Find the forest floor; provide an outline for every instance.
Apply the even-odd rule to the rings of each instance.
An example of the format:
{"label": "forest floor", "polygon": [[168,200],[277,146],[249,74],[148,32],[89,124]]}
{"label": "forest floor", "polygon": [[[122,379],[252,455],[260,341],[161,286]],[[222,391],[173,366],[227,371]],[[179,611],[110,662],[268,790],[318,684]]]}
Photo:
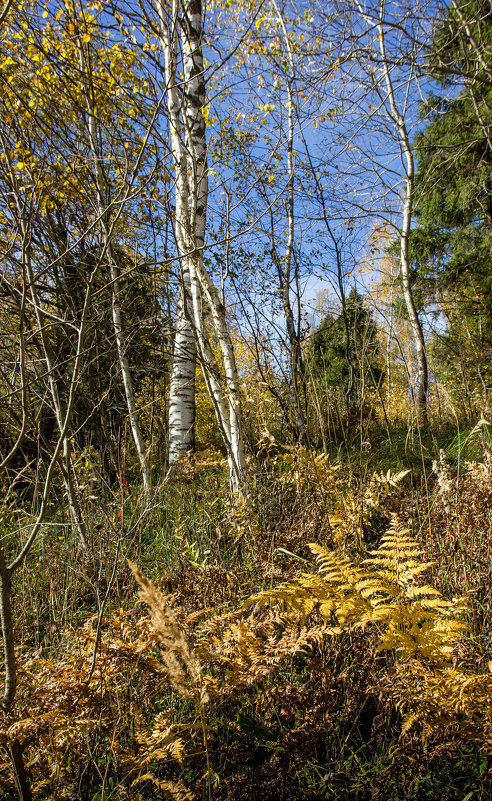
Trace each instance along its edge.
{"label": "forest floor", "polygon": [[[147,500],[122,479],[117,492],[99,490],[96,466],[86,457],[83,491],[92,547],[84,556],[67,522],[61,498],[16,580],[15,607],[19,685],[16,707],[3,717],[0,738],[5,746],[14,736],[21,744],[34,798],[98,801],[113,799],[215,799],[219,801],[314,801],[318,799],[492,799],[492,456],[483,427],[458,435],[452,430],[423,442],[404,433],[378,445],[317,456],[308,450],[269,443],[256,455],[251,496],[242,504],[231,505],[222,455],[212,448],[190,459]],[[8,760],[0,768],[0,799],[18,798]],[[29,513],[10,504],[10,528],[28,523]],[[139,578],[141,598],[137,601],[137,586],[127,559]]]}

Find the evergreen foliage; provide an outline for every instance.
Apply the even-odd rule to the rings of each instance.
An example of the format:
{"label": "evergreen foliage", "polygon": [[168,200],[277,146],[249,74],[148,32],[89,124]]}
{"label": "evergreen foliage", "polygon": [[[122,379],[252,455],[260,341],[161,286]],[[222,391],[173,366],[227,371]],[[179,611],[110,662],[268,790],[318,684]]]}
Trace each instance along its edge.
{"label": "evergreen foliage", "polygon": [[312,339],[310,365],[313,376],[324,386],[343,388],[352,402],[356,403],[360,401],[363,384],[369,387],[378,387],[382,374],[379,364],[379,345],[376,334],[377,328],[371,313],[364,304],[363,298],[354,287],[347,297],[342,312],[336,316],[328,314],[315,332]]}
{"label": "evergreen foliage", "polygon": [[[430,296],[442,311],[447,321],[447,333],[433,344],[436,359],[447,364],[451,371],[466,362],[469,376],[480,374],[482,381],[488,383],[490,379],[487,355],[492,347],[491,313],[492,277],[492,150],[491,143],[492,121],[492,74],[486,66],[492,42],[492,15],[488,2],[458,2],[459,15],[454,6],[448,9],[446,19],[437,27],[428,58],[435,76],[445,87],[454,82],[460,90],[454,97],[443,98],[433,93],[422,107],[422,115],[427,121],[424,129],[415,138],[418,160],[416,191],[418,202],[418,224],[411,237],[411,253],[416,273]],[[465,349],[469,356],[463,358]]]}

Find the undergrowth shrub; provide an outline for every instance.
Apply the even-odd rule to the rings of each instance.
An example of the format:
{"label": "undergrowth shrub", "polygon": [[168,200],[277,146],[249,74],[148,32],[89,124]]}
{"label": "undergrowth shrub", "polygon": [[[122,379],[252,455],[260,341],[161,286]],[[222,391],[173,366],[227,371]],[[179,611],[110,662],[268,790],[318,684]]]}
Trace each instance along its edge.
{"label": "undergrowth shrub", "polygon": [[[104,798],[239,801],[314,801],[318,799],[438,799],[488,798],[492,736],[490,649],[473,589],[459,571],[447,584],[441,562],[454,556],[436,539],[454,536],[454,522],[460,514],[462,537],[474,517],[457,504],[456,481],[451,472],[431,493],[430,517],[436,537],[420,531],[426,548],[391,511],[391,493],[403,484],[405,471],[378,473],[365,482],[351,482],[347,472],[329,459],[301,449],[286,448],[267,457],[257,493],[278,510],[271,527],[259,502],[232,510],[219,499],[216,518],[197,509],[195,492],[208,493],[202,477],[198,489],[185,477],[190,506],[184,506],[184,493],[168,502],[180,511],[181,539],[173,573],[164,577],[146,554],[155,582],[134,571],[150,616],[126,596],[102,615],[88,615],[85,625],[63,631],[62,646],[51,653],[20,651],[19,703],[0,724],[0,742],[16,739],[23,745],[35,799],[100,801]],[[469,504],[475,504],[477,526],[486,531],[492,461],[488,455],[482,465],[473,465],[460,481]],[[323,543],[308,546],[293,512],[308,503]],[[15,798],[6,760],[0,766],[0,798]],[[469,557],[479,563],[488,544],[480,536]],[[130,572],[122,570],[120,588],[128,586]],[[153,521],[158,524],[164,511],[155,509]],[[208,547],[213,525],[217,541]],[[298,554],[303,560],[304,572],[298,573]],[[247,596],[238,608],[238,594]]]}
{"label": "undergrowth shrub", "polygon": [[470,462],[466,464],[464,475],[457,476],[441,451],[440,460],[433,462],[437,480],[432,499],[429,528],[426,533],[425,544],[436,560],[436,573],[439,585],[452,593],[463,592],[473,588],[475,592],[475,613],[480,616],[479,627],[485,632],[492,629],[492,603],[491,588],[492,564],[492,451],[487,448],[482,462]]}

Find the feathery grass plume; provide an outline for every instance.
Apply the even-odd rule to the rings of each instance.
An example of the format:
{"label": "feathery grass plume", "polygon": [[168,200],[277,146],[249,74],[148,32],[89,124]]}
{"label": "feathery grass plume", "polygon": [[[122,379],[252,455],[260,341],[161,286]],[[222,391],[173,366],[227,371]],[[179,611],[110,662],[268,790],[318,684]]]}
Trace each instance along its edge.
{"label": "feathery grass plume", "polygon": [[[147,616],[136,619],[121,609],[107,614],[101,636],[97,638],[96,660],[93,665],[98,616],[93,614],[78,630],[64,629],[64,652],[49,659],[41,659],[39,653],[24,661],[19,660],[20,690],[16,712],[0,722],[0,743],[7,744],[14,738],[27,748],[33,798],[51,798],[68,799],[77,794],[79,785],[78,772],[95,770],[111,751],[108,774],[118,787],[135,775],[148,773],[149,762],[166,759],[180,767],[179,756],[183,733],[179,726],[166,739],[163,720],[154,723],[157,745],[153,745],[150,758],[146,761],[145,742],[139,736],[139,726],[144,727],[147,717],[142,708],[148,712],[162,695],[162,662],[148,653],[160,643]],[[0,748],[0,798],[8,782],[8,765],[2,760],[3,752]],[[97,744],[87,754],[87,741],[96,740]],[[131,716],[123,712],[126,703],[132,711]],[[177,781],[177,793],[183,790]],[[140,744],[137,751],[134,740]]]}
{"label": "feathery grass plume", "polygon": [[152,582],[148,580],[134,563],[128,561],[129,566],[140,588],[139,595],[140,599],[148,605],[151,615],[152,624],[162,646],[163,669],[170,683],[180,696],[189,700],[200,706],[208,702],[210,698],[207,684],[202,675],[202,665],[195,651],[191,648],[185,635],[175,615],[168,602],[168,596],[163,595]]}
{"label": "feathery grass plume", "polygon": [[[152,624],[162,646],[163,669],[171,685],[181,697],[190,700],[199,712],[206,764],[205,777],[207,798],[211,801],[212,795],[210,763],[208,746],[207,727],[204,706],[210,699],[209,688],[216,685],[212,677],[203,675],[203,667],[197,654],[190,645],[168,601],[168,596],[163,595],[142,573],[134,563],[127,561],[140,588],[139,597],[150,609]],[[182,740],[176,736],[176,726],[165,726],[165,717],[158,716],[152,735],[145,738],[145,749],[142,766],[158,755],[170,756],[182,765],[184,750]],[[188,801],[194,797],[181,783],[162,782],[149,771],[137,781],[149,780],[174,801]],[[181,729],[191,729],[186,724]]]}

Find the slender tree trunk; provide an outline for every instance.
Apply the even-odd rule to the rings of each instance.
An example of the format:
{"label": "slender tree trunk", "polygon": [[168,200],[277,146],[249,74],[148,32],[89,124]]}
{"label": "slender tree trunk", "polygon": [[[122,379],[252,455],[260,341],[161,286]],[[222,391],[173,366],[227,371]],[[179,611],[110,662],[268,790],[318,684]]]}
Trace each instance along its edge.
{"label": "slender tree trunk", "polygon": [[111,280],[111,310],[119,364],[133,439],[139,460],[144,490],[147,495],[151,489],[151,477],[148,456],[141,430],[135,399],[132,378],[124,338],[121,310],[119,269],[113,252],[111,226],[106,198],[107,190],[98,140],[97,120],[93,103],[93,92],[90,83],[92,73],[90,61],[86,64],[86,58],[81,44],[79,50],[80,69],[86,80],[85,88],[87,113],[87,130],[94,169],[97,197],[97,201],[103,241],[103,248],[109,264]]}
{"label": "slender tree trunk", "polygon": [[410,272],[409,243],[413,209],[415,168],[413,154],[404,116],[398,109],[386,55],[383,23],[385,6],[384,0],[382,0],[380,8],[380,17],[378,27],[382,69],[386,85],[386,91],[391,113],[391,117],[397,129],[405,159],[405,192],[400,239],[400,262],[403,292],[412,331],[416,353],[416,373],[414,389],[414,397],[419,425],[427,426],[427,405],[428,371],[425,342],[422,328],[413,296]]}
{"label": "slender tree trunk", "polygon": [[[72,518],[78,532],[80,542],[84,550],[88,548],[87,531],[80,503],[80,499],[73,480],[73,467],[70,452],[70,445],[67,433],[67,423],[71,416],[75,387],[78,377],[74,369],[71,386],[71,398],[64,414],[56,380],[56,362],[51,344],[48,339],[45,328],[45,321],[32,267],[30,251],[28,246],[22,256],[30,286],[31,295],[41,339],[43,354],[47,369],[48,382],[55,415],[62,442],[62,473]],[[80,355],[81,335],[85,334],[85,319],[87,312],[87,295],[86,297],[77,348],[76,364],[79,369]]]}
{"label": "slender tree trunk", "polygon": [[388,397],[392,387],[392,374],[391,349],[393,337],[393,284],[391,287],[389,310],[388,328],[386,342],[386,371],[387,393],[387,397]]}
{"label": "slender tree trunk", "polygon": [[427,426],[427,406],[428,372],[425,343],[423,332],[413,296],[410,277],[409,251],[408,242],[411,222],[413,195],[413,158],[411,173],[407,171],[406,192],[403,215],[403,225],[401,233],[401,247],[400,251],[403,292],[412,330],[416,352],[416,374],[414,392],[414,396],[419,424]]}
{"label": "slender tree trunk", "polygon": [[[300,374],[302,358],[299,333],[297,329],[291,302],[291,286],[292,264],[294,244],[294,167],[293,142],[294,135],[293,114],[293,98],[289,80],[288,85],[289,106],[288,111],[288,133],[287,156],[288,179],[287,190],[287,220],[288,232],[287,241],[283,264],[282,287],[282,297],[289,347],[290,377],[290,388],[295,417],[298,442],[303,445],[307,445],[306,425],[300,399]],[[285,40],[289,40],[285,30]]]}
{"label": "slender tree trunk", "polygon": [[140,465],[143,485],[145,493],[149,493],[151,489],[151,476],[147,451],[141,430],[135,399],[130,368],[124,341],[119,290],[119,271],[114,259],[111,247],[108,242],[107,252],[110,264],[112,287],[112,316],[119,362],[132,434]]}
{"label": "slender tree trunk", "polygon": [[189,293],[186,287],[187,282],[183,280],[180,289],[180,295],[176,317],[173,359],[169,389],[169,411],[168,436],[169,466],[195,449],[195,393],[196,349],[195,338],[188,318],[192,315],[192,308],[187,311],[185,304],[190,305]]}
{"label": "slender tree trunk", "polygon": [[[3,549],[0,543],[0,618],[2,630],[5,676],[4,692],[1,703],[2,708],[8,712],[15,699],[17,681],[17,674],[15,652],[14,632],[11,602],[11,591],[12,587],[11,572],[6,563]],[[16,786],[20,801],[31,801],[32,797],[30,786],[24,763],[22,745],[15,739],[6,746],[7,753],[11,762]]]}
{"label": "slender tree trunk", "polygon": [[2,700],[2,706],[8,710],[15,697],[16,687],[16,666],[14,644],[14,634],[11,605],[11,575],[5,560],[3,549],[0,543],[0,617],[2,628],[5,674],[5,679],[4,692]]}
{"label": "slender tree trunk", "polygon": [[[173,0],[170,6],[162,0],[155,0],[161,28],[161,38],[165,61],[165,71],[171,148],[175,171],[176,190],[175,217],[175,234],[184,286],[189,276],[190,303],[188,307],[199,360],[226,450],[232,491],[241,497],[246,491],[246,474],[241,424],[240,389],[232,341],[226,323],[226,311],[215,286],[203,263],[203,258],[208,190],[207,148],[203,108],[205,104],[205,91],[202,46],[202,21],[201,0],[186,0],[181,4]],[[206,302],[223,364],[221,369],[211,347],[206,326],[204,306]],[[183,76],[179,92],[177,82],[178,58],[178,44],[181,46]]]}
{"label": "slender tree trunk", "polygon": [[294,100],[293,83],[295,79],[295,67],[292,49],[282,13],[275,0],[272,0],[281,30],[287,56],[288,70],[287,83],[287,104],[288,110],[287,133],[287,197],[286,201],[287,223],[287,241],[282,265],[277,265],[281,287],[283,308],[285,317],[289,352],[290,390],[294,412],[298,443],[306,446],[307,442],[306,422],[301,402],[301,386],[303,378],[303,367],[300,334],[294,315],[291,300],[291,289],[294,248],[295,220],[294,187],[295,169],[294,146]]}
{"label": "slender tree trunk", "polygon": [[8,753],[12,766],[16,787],[20,801],[32,801],[32,794],[29,780],[25,766],[23,755],[23,746],[15,739],[7,748]]}
{"label": "slender tree trunk", "polygon": [[[44,330],[44,322],[28,253],[22,253],[25,257],[26,277],[30,284],[30,289],[37,319],[40,330],[50,386],[59,430],[59,436],[46,473],[39,511],[30,533],[16,557],[7,565],[4,551],[0,542],[0,619],[2,631],[4,669],[5,675],[3,696],[0,704],[7,712],[14,704],[17,685],[17,670],[15,654],[15,642],[12,609],[12,575],[21,566],[41,528],[48,508],[52,478],[56,466],[63,453],[62,469],[70,505],[75,501],[75,515],[81,514],[77,496],[71,482],[71,464],[67,432],[70,425],[79,379],[82,359],[84,351],[85,333],[90,299],[96,270],[90,276],[87,287],[79,325],[79,329],[69,392],[64,414],[61,405],[55,379],[55,371],[53,355]],[[17,790],[21,801],[32,801],[29,778],[24,764],[22,744],[17,740],[12,740],[6,748],[12,765]],[[86,549],[85,526],[81,515],[77,525],[82,544]]]}

